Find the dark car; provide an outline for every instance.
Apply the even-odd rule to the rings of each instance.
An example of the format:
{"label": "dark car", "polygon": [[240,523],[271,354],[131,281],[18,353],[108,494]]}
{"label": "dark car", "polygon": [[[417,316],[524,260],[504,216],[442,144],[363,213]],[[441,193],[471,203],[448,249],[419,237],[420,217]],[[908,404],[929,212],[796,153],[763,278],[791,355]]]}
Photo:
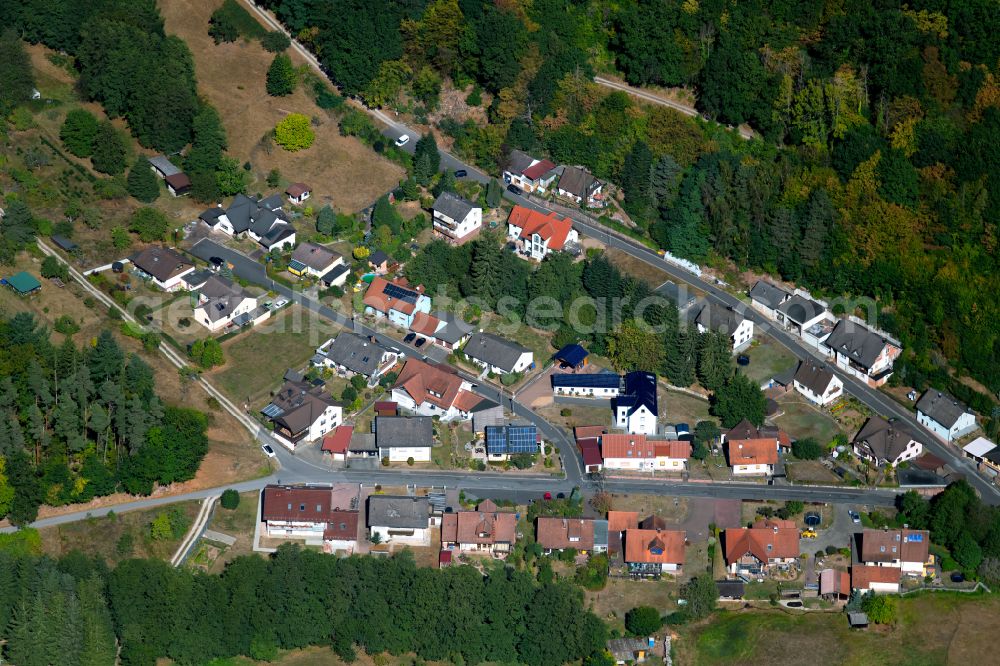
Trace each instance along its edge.
{"label": "dark car", "polygon": [[457,178],[463,178],[467,176],[468,175],[467,170],[463,169],[459,169],[454,172],[454,176]]}
{"label": "dark car", "polygon": [[412,342],[415,338],[417,334],[410,332],[412,333],[408,333],[403,339],[403,342],[408,344]]}
{"label": "dark car", "polygon": [[511,184],[507,186],[507,191],[513,194],[520,196],[524,196],[524,191],[520,188],[515,185]]}
{"label": "dark car", "polygon": [[964,573],[958,572],[953,572],[950,576],[950,580],[954,583],[961,583],[965,581]]}
{"label": "dark car", "polygon": [[744,354],[742,354],[737,357],[737,361],[738,365],[742,366],[746,366],[750,364],[750,357]]}
{"label": "dark car", "polygon": [[803,602],[799,601],[788,601],[787,603],[786,601],[786,606],[790,608],[800,608],[803,606]]}
{"label": "dark car", "polygon": [[415,341],[414,345],[417,349],[418,348],[422,347],[426,342],[426,338],[420,337]]}

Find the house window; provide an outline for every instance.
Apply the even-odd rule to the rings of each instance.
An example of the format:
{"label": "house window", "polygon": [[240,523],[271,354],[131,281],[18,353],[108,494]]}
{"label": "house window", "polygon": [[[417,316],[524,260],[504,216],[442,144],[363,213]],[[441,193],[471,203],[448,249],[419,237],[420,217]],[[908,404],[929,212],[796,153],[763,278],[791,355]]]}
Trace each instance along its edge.
{"label": "house window", "polygon": [[287,510],[291,511],[292,509],[292,504],[290,503],[288,503],[287,508]]}
{"label": "house window", "polygon": [[320,504],[317,504],[316,507],[316,512],[318,513],[322,511],[322,508]]}
{"label": "house window", "polygon": [[299,510],[302,511],[306,510],[305,509],[305,504],[300,504]]}

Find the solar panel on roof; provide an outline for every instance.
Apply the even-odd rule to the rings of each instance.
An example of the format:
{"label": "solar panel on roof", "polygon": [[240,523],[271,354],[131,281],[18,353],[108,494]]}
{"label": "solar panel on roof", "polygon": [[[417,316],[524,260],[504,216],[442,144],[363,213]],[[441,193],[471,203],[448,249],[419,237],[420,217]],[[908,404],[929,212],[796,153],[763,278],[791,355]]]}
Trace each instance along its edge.
{"label": "solar panel on roof", "polygon": [[619,375],[612,373],[603,372],[601,373],[579,374],[564,373],[552,375],[552,386],[557,387],[609,388],[619,388],[621,380]]}
{"label": "solar panel on roof", "polygon": [[524,453],[529,454],[536,453],[538,449],[537,440],[537,428],[533,425],[524,425],[522,426],[487,426],[485,430],[487,448],[490,455],[519,454]]}
{"label": "solar panel on roof", "polygon": [[262,409],[262,413],[271,418],[275,418],[279,416],[283,413],[282,409],[273,403],[268,405]]}
{"label": "solar panel on roof", "polygon": [[418,294],[411,290],[403,288],[395,284],[389,283],[384,287],[383,292],[386,296],[404,301],[412,304],[417,302]]}

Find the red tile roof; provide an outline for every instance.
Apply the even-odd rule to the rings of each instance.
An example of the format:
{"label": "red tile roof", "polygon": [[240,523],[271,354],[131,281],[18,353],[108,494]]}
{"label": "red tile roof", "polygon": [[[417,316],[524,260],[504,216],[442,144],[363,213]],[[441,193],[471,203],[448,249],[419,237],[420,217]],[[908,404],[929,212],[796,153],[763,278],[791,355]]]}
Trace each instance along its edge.
{"label": "red tile roof", "polygon": [[901,576],[901,569],[896,567],[882,566],[852,565],[851,570],[851,585],[853,589],[868,590],[872,583],[895,584],[899,584]]}
{"label": "red tile roof", "polygon": [[497,543],[513,544],[516,540],[516,528],[517,518],[515,513],[498,511],[494,503],[486,501],[480,504],[476,511],[465,511],[443,515],[441,537],[442,543],[477,544],[491,545]]}
{"label": "red tile roof", "polygon": [[464,390],[460,390],[453,404],[459,410],[465,412],[469,412],[484,399],[482,397],[470,391]]}
{"label": "red tile roof", "polygon": [[585,466],[603,466],[603,458],[601,455],[599,440],[595,438],[581,439],[576,441],[581,452],[583,460]]}
{"label": "red tile roof", "polygon": [[537,520],[536,541],[542,548],[558,550],[573,548],[580,550],[592,550],[594,543],[594,521],[590,519],[550,517],[539,517]]}
{"label": "red tile roof", "polygon": [[531,180],[536,180],[553,170],[557,165],[546,159],[544,159],[529,167],[522,172],[523,176]]}
{"label": "red tile roof", "polygon": [[547,240],[549,249],[558,250],[563,249],[567,237],[572,228],[571,220],[558,217],[554,212],[544,214],[522,206],[515,206],[509,216],[508,223],[522,229],[520,237],[527,240],[536,232],[543,240]]}
{"label": "red tile roof", "polygon": [[393,416],[398,415],[398,404],[393,401],[376,401],[374,405],[374,409],[377,415],[382,416]]}
{"label": "red tile roof", "polygon": [[631,529],[638,529],[638,512],[630,511],[609,511],[607,515],[609,533],[614,532],[620,532]]}
{"label": "red tile roof", "polygon": [[739,559],[746,553],[750,553],[759,560],[766,563],[771,559],[795,558],[799,556],[799,532],[792,521],[767,520],[758,522],[751,528],[726,529],[724,533],[725,554],[727,562],[731,563]]}
{"label": "red tile roof", "polygon": [[415,358],[407,360],[393,388],[404,390],[419,405],[426,401],[445,410],[450,409],[459,394],[463,380],[455,373],[436,364],[430,364]]}
{"label": "red tile roof", "polygon": [[410,326],[410,330],[417,333],[431,338],[441,325],[441,320],[434,316],[423,312],[419,312],[414,315],[412,324]]}
{"label": "red tile roof", "polygon": [[898,529],[864,529],[861,535],[860,558],[862,562],[888,562],[896,560],[903,562],[916,562],[923,563],[928,560],[930,540],[928,531],[924,530]]}
{"label": "red tile roof", "polygon": [[299,183],[292,183],[286,188],[285,193],[292,197],[298,197],[307,192],[311,192],[311,188],[305,183],[297,182]]}
{"label": "red tile roof", "polygon": [[661,457],[675,459],[687,459],[691,457],[692,447],[690,442],[671,440],[672,441],[658,442],[655,443],[655,454],[657,458]]}
{"label": "red tile roof", "polygon": [[685,559],[685,532],[674,530],[660,530],[630,529],[625,532],[624,538],[625,552],[625,561],[629,563],[662,563],[683,564]]}
{"label": "red tile roof", "polygon": [[753,465],[768,464],[772,465],[778,463],[778,455],[775,438],[761,438],[759,439],[729,440],[726,443],[730,466],[741,465]]}
{"label": "red tile roof", "polygon": [[353,433],[353,426],[349,425],[341,425],[334,429],[334,431],[325,436],[321,447],[321,451],[338,454],[342,454],[346,453],[348,447]]}
{"label": "red tile roof", "polygon": [[380,312],[386,313],[390,310],[396,310],[408,314],[413,314],[417,304],[388,296],[384,292],[385,287],[389,284],[394,284],[403,288],[423,294],[423,286],[412,287],[403,277],[391,282],[381,277],[375,277],[366,291],[363,300],[364,304]]}
{"label": "red tile roof", "polygon": [[574,428],[574,436],[577,440],[589,438],[597,438],[606,433],[608,429],[606,426],[592,425],[586,426],[578,426]]}
{"label": "red tile roof", "polygon": [[647,440],[646,436],[641,434],[606,434],[601,437],[601,451],[604,459],[612,458],[629,459],[646,459],[655,457],[655,446]]}

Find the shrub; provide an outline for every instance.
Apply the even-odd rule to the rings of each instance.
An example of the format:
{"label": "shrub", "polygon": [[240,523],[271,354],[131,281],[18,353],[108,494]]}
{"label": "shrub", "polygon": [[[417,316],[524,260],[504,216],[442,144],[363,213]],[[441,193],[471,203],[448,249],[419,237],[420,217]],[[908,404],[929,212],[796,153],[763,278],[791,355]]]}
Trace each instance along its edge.
{"label": "shrub", "polygon": [[792,443],[792,452],[795,457],[801,460],[814,460],[822,457],[824,452],[823,448],[815,439],[806,437],[798,440]]}
{"label": "shrub", "polygon": [[472,107],[476,107],[481,106],[482,102],[481,90],[480,90],[479,86],[474,86],[473,89],[466,98],[466,104]]}
{"label": "shrub", "polygon": [[632,634],[638,636],[647,636],[652,634],[659,630],[663,625],[663,619],[657,609],[649,606],[639,606],[627,612],[625,618],[625,627]]}
{"label": "shrub", "polygon": [[292,113],[279,122],[275,129],[275,141],[285,149],[292,152],[308,148],[312,145],[315,139],[315,133],[311,126],[311,121],[306,115]]}
{"label": "shrub", "polygon": [[836,546],[832,545],[828,545],[825,550],[825,554],[831,556],[836,554],[840,551],[839,550]]}
{"label": "shrub", "polygon": [[136,233],[143,242],[151,242],[163,240],[166,236],[170,225],[167,216],[155,208],[144,207],[137,210],[130,219],[129,231]]}
{"label": "shrub", "polygon": [[290,58],[284,54],[278,54],[274,58],[270,67],[267,73],[266,84],[266,90],[269,96],[287,96],[294,92],[295,87],[297,80],[296,73]]}
{"label": "shrub", "polygon": [[53,327],[56,332],[66,335],[72,335],[78,332],[81,329],[74,319],[68,315],[61,315],[56,321]]}
{"label": "shrub", "polygon": [[256,635],[252,640],[250,646],[250,655],[254,660],[263,661],[273,661],[277,658],[278,652],[278,646],[273,638]]}
{"label": "shrub", "polygon": [[222,507],[228,510],[234,510],[239,507],[240,499],[240,494],[234,489],[229,488],[224,491],[221,496],[220,503]]}
{"label": "shrub", "polygon": [[274,53],[279,53],[288,49],[291,45],[291,40],[283,31],[272,31],[261,37],[261,44],[265,50]]}
{"label": "shrub", "polygon": [[117,554],[121,557],[127,557],[133,553],[134,543],[134,539],[131,530],[126,530],[120,536],[116,543],[115,549]]}
{"label": "shrub", "polygon": [[560,411],[560,416],[564,417],[568,417],[572,416],[572,410],[569,408],[562,408]]}
{"label": "shrub", "polygon": [[68,280],[69,275],[67,266],[54,256],[48,255],[43,261],[41,267],[41,275],[45,278],[59,278],[63,280]]}
{"label": "shrub", "polygon": [[381,465],[385,467],[387,467],[390,465],[390,461],[388,456],[383,456],[381,459]]}
{"label": "shrub", "polygon": [[90,157],[93,151],[94,143],[97,133],[99,124],[97,118],[87,110],[81,109],[74,109],[68,112],[65,120],[60,130],[60,137],[66,149],[72,154],[78,157]]}
{"label": "shrub", "polygon": [[412,457],[408,457],[406,462],[408,466],[413,466],[415,463],[415,459],[411,456]]}

